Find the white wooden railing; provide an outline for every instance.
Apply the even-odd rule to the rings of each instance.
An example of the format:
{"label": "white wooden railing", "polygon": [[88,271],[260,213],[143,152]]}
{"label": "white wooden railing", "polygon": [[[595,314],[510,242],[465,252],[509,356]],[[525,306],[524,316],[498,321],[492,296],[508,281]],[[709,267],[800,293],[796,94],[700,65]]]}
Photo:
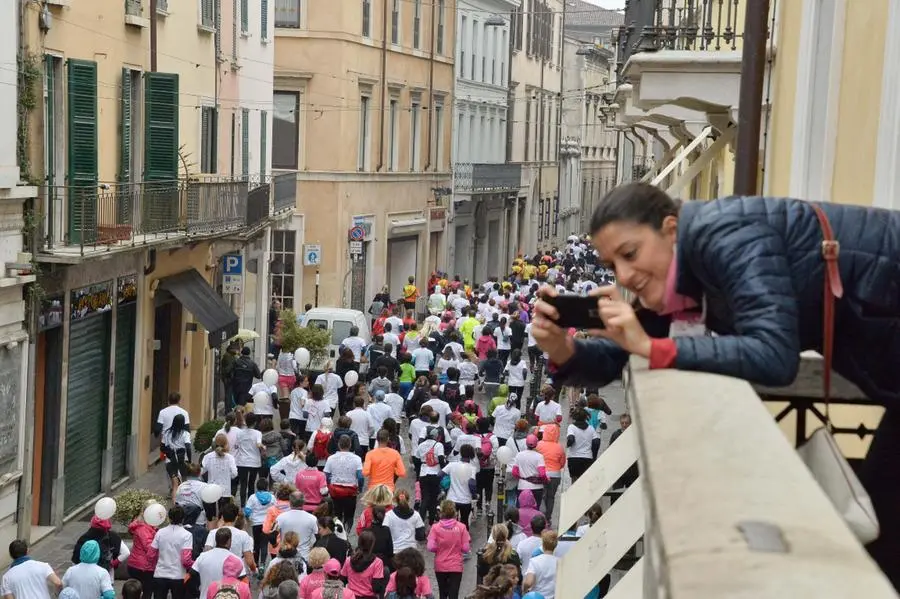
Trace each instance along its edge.
{"label": "white wooden railing", "polygon": [[608,599],[702,599],[791,597],[824,599],[854,597],[877,599],[898,597],[890,584],[844,524],[749,383],[727,377],[670,370],[647,371],[645,361],[633,357],[625,375],[626,396],[633,423],[561,497],[559,530],[566,530],[606,493],[625,471],[637,461],[641,475],[558,563],[556,598],[580,599],[605,577],[636,542],[643,537],[643,557],[611,588]]}

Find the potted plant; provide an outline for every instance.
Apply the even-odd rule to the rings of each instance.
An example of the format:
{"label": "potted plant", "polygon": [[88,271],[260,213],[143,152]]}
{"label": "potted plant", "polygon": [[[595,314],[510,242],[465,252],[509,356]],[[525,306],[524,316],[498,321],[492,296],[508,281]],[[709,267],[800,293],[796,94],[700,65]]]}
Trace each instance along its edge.
{"label": "potted plant", "polygon": [[126,527],[137,517],[142,514],[149,500],[153,500],[166,506],[168,499],[162,495],[158,494],[146,489],[128,489],[118,494],[114,497],[116,504],[116,511],[112,519],[116,522]]}
{"label": "potted plant", "polygon": [[[318,360],[324,359],[327,355],[327,349],[331,339],[331,332],[315,327],[303,327],[299,325],[296,315],[292,310],[283,310],[280,314],[280,326],[279,330],[281,347],[284,352],[293,353],[300,347],[306,348],[310,353],[311,358],[310,363],[314,363]],[[289,399],[279,399],[279,411],[282,418],[289,418]]]}
{"label": "potted plant", "polygon": [[211,420],[202,424],[196,431],[193,442],[194,451],[199,455],[209,449],[212,445],[214,434],[224,426],[224,420]]}

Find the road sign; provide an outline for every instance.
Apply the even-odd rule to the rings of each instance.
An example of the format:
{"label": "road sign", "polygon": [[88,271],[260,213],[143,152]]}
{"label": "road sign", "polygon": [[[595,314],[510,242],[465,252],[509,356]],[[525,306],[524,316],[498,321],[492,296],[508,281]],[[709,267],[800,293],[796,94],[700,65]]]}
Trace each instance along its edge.
{"label": "road sign", "polygon": [[350,247],[350,251],[351,255],[361,255],[363,252],[363,241],[350,241],[349,245]]}
{"label": "road sign", "polygon": [[353,241],[362,242],[365,238],[365,233],[364,229],[360,226],[355,226],[350,229],[349,234],[349,239]]}
{"label": "road sign", "polygon": [[243,256],[238,254],[228,254],[223,257],[224,264],[223,269],[224,274],[229,275],[242,275],[243,271]]}
{"label": "road sign", "polygon": [[240,273],[236,275],[232,274],[225,274],[223,277],[223,294],[228,295],[238,295],[242,293],[243,289],[243,277]]}
{"label": "road sign", "polygon": [[303,249],[304,255],[304,266],[317,266],[321,264],[321,244],[304,244]]}

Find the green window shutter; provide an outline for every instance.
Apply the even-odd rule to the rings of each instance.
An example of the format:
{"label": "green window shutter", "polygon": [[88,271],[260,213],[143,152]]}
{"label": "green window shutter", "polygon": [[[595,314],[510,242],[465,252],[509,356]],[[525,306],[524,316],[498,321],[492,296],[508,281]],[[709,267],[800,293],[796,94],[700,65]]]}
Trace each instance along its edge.
{"label": "green window shutter", "polygon": [[142,227],[145,233],[157,233],[177,230],[179,223],[178,153],[179,145],[179,80],[177,74],[150,72],[144,74],[145,101],[144,116],[145,126],[144,145],[144,181],[151,184],[145,186],[141,195]]}
{"label": "green window shutter", "polygon": [[243,32],[249,32],[249,4],[248,0],[241,0],[240,4],[241,16],[240,14],[241,30]]}
{"label": "green window shutter", "polygon": [[120,182],[132,182],[131,164],[132,160],[131,152],[132,130],[132,90],[131,71],[124,67],[122,70],[120,128],[120,159],[119,176],[118,178]]}
{"label": "green window shutter", "polygon": [[261,19],[260,23],[261,31],[261,40],[268,40],[268,0],[261,0]]}
{"label": "green window shutter", "polygon": [[249,174],[249,128],[250,114],[248,109],[242,109],[242,175],[246,178]]}
{"label": "green window shutter", "polygon": [[55,109],[58,90],[57,91],[58,82],[56,79],[56,72],[54,68],[54,57],[51,55],[45,55],[44,61],[47,95],[46,93],[46,100],[45,147],[49,149],[46,153],[47,157],[47,184],[49,188],[49,192],[52,199],[56,192],[55,187],[57,183],[55,179],[56,164],[55,163],[55,151],[48,151],[55,146],[54,142],[56,134],[56,113]]}
{"label": "green window shutter", "polygon": [[97,220],[96,207],[96,192],[98,183],[97,64],[93,61],[69,59],[67,63],[68,95],[68,122],[67,143],[68,155],[67,182],[69,187],[68,210],[68,231],[70,243],[77,244],[94,240]]}
{"label": "green window shutter", "polygon": [[145,164],[144,181],[165,181],[174,182],[178,175],[179,116],[179,80],[177,74],[150,72],[144,74],[145,84]]}
{"label": "green window shutter", "polygon": [[260,116],[260,162],[259,171],[261,176],[268,173],[267,162],[267,147],[268,143],[267,136],[267,111],[261,111]]}

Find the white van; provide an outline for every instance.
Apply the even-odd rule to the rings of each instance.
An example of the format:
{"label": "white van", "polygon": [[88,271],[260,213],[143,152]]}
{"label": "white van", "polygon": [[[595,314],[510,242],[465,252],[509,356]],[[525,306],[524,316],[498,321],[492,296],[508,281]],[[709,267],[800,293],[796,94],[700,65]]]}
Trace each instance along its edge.
{"label": "white van", "polygon": [[367,344],[371,343],[371,335],[368,317],[362,311],[343,308],[321,307],[311,309],[304,315],[301,325],[307,327],[313,326],[331,330],[332,334],[331,343],[328,348],[328,355],[326,359],[310,365],[310,370],[317,371],[324,371],[325,361],[331,360],[333,365],[337,358],[339,346],[344,339],[350,336],[351,327],[356,326],[359,330],[359,335]]}

